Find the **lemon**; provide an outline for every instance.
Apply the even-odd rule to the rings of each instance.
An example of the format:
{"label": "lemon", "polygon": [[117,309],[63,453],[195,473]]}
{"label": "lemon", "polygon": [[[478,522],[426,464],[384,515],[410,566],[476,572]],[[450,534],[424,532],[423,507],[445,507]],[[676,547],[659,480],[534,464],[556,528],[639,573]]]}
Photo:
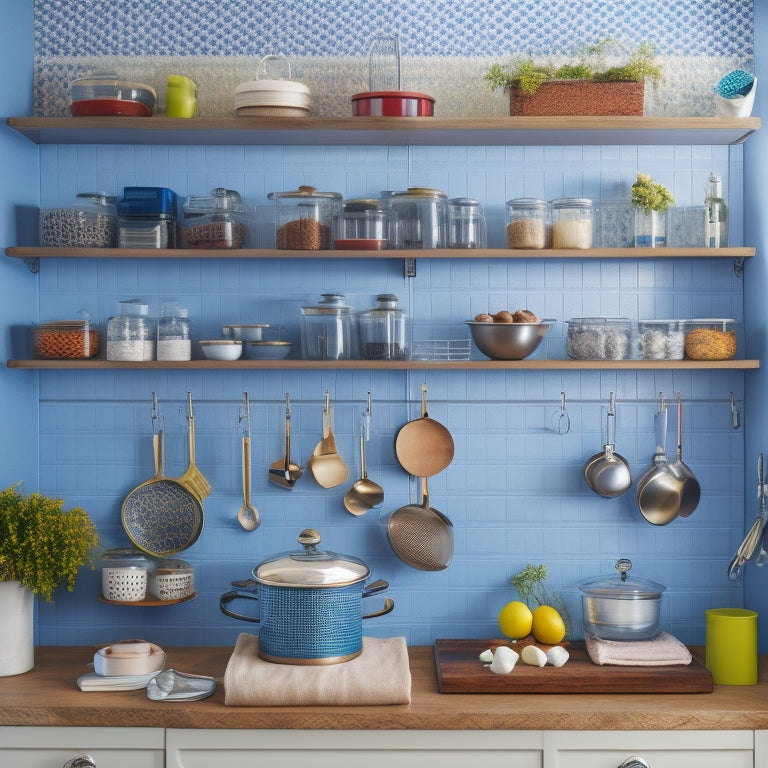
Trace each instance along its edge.
{"label": "lemon", "polygon": [[533,618],[533,614],[529,608],[525,603],[518,601],[512,601],[504,606],[501,610],[498,617],[498,621],[501,632],[507,637],[511,639],[519,639],[531,633]]}
{"label": "lemon", "polygon": [[541,605],[534,610],[532,616],[532,632],[536,640],[541,643],[550,645],[554,645],[562,641],[566,633],[565,623],[559,613],[553,607],[546,605]]}

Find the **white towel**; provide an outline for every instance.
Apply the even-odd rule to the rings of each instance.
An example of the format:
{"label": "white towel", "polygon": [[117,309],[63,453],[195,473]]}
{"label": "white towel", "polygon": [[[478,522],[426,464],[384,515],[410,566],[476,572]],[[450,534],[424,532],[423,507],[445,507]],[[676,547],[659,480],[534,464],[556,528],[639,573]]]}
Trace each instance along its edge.
{"label": "white towel", "polygon": [[386,639],[363,637],[363,650],[359,656],[349,661],[335,664],[316,666],[293,665],[268,662],[258,657],[258,636],[242,632],[238,638],[235,649],[227,665],[224,678],[225,706],[290,706],[313,705],[349,706],[360,705],[409,704],[411,699],[411,678],[407,648],[404,636]]}
{"label": "white towel", "polygon": [[588,653],[593,663],[600,665],[655,666],[688,665],[692,660],[692,655],[686,646],[672,635],[663,632],[653,639],[638,641],[616,641],[586,637],[585,642]]}

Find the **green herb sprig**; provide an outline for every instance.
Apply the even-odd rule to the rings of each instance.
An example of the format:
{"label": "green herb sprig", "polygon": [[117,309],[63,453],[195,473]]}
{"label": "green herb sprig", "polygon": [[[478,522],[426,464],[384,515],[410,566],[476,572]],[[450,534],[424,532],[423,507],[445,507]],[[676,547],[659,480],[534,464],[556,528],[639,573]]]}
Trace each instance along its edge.
{"label": "green herb sprig", "polygon": [[569,611],[565,602],[558,592],[548,592],[544,583],[547,577],[547,566],[543,564],[537,565],[528,564],[509,580],[520,597],[532,610],[541,605],[548,605],[555,609],[561,616],[566,626],[566,637],[570,637],[572,625]]}
{"label": "green herb sprig", "polygon": [[637,178],[631,189],[631,199],[633,206],[644,209],[646,212],[655,211],[662,212],[666,211],[675,204],[675,199],[666,187],[654,181],[650,175],[638,173]]}

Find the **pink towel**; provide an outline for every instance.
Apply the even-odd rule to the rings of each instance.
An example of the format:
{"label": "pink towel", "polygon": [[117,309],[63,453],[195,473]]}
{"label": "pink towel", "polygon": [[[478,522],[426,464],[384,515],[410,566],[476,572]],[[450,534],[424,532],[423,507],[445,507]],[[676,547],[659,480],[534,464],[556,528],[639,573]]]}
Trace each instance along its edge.
{"label": "pink towel", "polygon": [[363,650],[359,656],[349,661],[336,664],[317,666],[288,665],[269,662],[258,657],[258,636],[242,632],[238,638],[235,649],[228,663],[224,676],[225,706],[272,706],[333,705],[342,706],[400,704],[409,704],[411,699],[411,677],[405,637],[381,638],[363,637]]}
{"label": "pink towel", "polygon": [[686,665],[691,664],[692,655],[686,646],[670,634],[663,632],[653,639],[638,641],[616,641],[585,637],[587,651],[593,663],[600,665],[653,666]]}

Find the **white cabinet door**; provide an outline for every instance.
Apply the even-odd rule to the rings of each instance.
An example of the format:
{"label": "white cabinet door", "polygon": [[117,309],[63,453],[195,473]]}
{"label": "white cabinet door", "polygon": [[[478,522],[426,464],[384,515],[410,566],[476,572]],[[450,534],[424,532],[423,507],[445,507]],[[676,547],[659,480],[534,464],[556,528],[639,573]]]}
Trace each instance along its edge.
{"label": "white cabinet door", "polygon": [[164,730],[159,728],[95,728],[65,727],[0,727],[0,767],[5,768],[61,768],[69,760],[81,754],[88,754],[93,758],[97,768],[164,768]]}
{"label": "white cabinet door", "polygon": [[736,731],[559,731],[547,732],[545,736],[545,768],[617,768],[631,756],[640,756],[653,768],[753,768],[758,764],[754,757],[754,736],[752,730]]}
{"label": "white cabinet door", "polygon": [[209,730],[183,730],[169,729],[166,733],[166,768],[210,768],[215,765],[230,768],[253,768],[258,765],[273,768],[296,768],[300,765],[310,765],[314,768],[425,768],[432,765],[441,768],[466,768],[473,765],[481,765],[485,768],[543,768],[542,735],[539,731],[375,731]]}

